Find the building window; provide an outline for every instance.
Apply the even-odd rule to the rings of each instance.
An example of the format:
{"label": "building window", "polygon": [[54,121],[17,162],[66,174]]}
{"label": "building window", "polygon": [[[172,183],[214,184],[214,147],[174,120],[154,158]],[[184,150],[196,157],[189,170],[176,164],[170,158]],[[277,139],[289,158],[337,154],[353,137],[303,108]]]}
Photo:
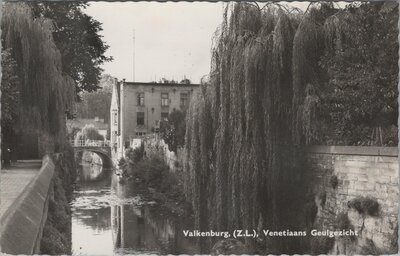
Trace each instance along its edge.
{"label": "building window", "polygon": [[167,112],[161,112],[161,120],[163,120],[167,121],[168,119],[168,117],[169,113]]}
{"label": "building window", "polygon": [[117,125],[118,123],[118,114],[115,110],[113,113],[113,121],[114,125]]}
{"label": "building window", "polygon": [[115,143],[116,145],[117,141],[117,134],[116,130],[113,134],[112,139],[112,143]]}
{"label": "building window", "polygon": [[137,125],[140,126],[140,125],[144,125],[144,121],[145,117],[144,112],[137,112]]}
{"label": "building window", "polygon": [[185,107],[188,106],[188,94],[186,93],[181,93],[180,96],[180,105],[181,107]]}
{"label": "building window", "polygon": [[138,93],[137,98],[137,105],[140,106],[144,106],[144,94],[145,93],[142,92]]}
{"label": "building window", "polygon": [[161,93],[161,106],[169,106],[169,98],[168,93]]}

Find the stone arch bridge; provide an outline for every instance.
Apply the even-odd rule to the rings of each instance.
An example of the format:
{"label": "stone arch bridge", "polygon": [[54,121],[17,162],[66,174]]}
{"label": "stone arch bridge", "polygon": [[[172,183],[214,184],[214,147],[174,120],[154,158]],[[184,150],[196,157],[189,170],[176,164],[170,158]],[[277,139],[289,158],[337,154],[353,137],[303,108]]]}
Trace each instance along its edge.
{"label": "stone arch bridge", "polygon": [[76,154],[80,154],[84,151],[87,151],[95,153],[99,155],[103,160],[103,164],[108,167],[112,167],[113,165],[111,150],[110,144],[109,141],[95,140],[72,140],[74,141],[70,141],[72,147],[73,147],[75,155]]}

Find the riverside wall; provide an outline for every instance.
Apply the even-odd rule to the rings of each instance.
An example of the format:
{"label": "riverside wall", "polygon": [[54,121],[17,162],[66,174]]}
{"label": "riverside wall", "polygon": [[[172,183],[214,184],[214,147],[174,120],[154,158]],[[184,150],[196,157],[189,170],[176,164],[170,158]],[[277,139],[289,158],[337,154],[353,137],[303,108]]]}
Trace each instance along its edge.
{"label": "riverside wall", "polygon": [[[335,220],[340,213],[347,214],[351,224],[360,234],[354,243],[353,250],[358,250],[354,247],[371,246],[371,241],[377,250],[387,253],[396,253],[398,219],[399,199],[399,172],[398,151],[397,147],[367,147],[345,146],[316,146],[307,148],[307,164],[310,180],[318,209],[316,221],[320,228],[335,229]],[[376,217],[365,214],[361,214],[348,206],[351,200],[363,197],[368,197],[379,202],[379,212]],[[350,250],[348,242],[346,250],[344,243],[336,241],[332,253],[346,253]]]}
{"label": "riverside wall", "polygon": [[55,169],[53,162],[50,157],[46,156],[43,159],[42,166],[37,176],[30,182],[16,202],[8,209],[1,221],[1,235],[0,240],[1,248],[1,252],[11,254],[36,254],[40,252],[40,244],[44,226],[46,222],[49,202],[49,193]]}
{"label": "riverside wall", "polygon": [[[396,253],[398,249],[397,241],[399,198],[399,172],[398,147],[372,147],[350,146],[310,146],[305,149],[305,173],[317,210],[313,227],[319,229],[328,229],[333,231],[337,229],[337,219],[340,214],[346,214],[351,224],[360,235],[352,241],[338,239],[330,252],[336,254],[360,253],[371,252],[371,242],[376,252],[387,253]],[[147,144],[145,148],[150,151],[157,151],[162,153],[166,162],[170,168],[170,171],[179,175],[182,171],[184,150],[179,148],[177,153],[171,152],[163,141],[154,141]],[[367,197],[377,201],[379,205],[379,213],[375,216],[361,214],[349,206],[349,201],[363,197]],[[334,179],[338,183],[333,187]]]}

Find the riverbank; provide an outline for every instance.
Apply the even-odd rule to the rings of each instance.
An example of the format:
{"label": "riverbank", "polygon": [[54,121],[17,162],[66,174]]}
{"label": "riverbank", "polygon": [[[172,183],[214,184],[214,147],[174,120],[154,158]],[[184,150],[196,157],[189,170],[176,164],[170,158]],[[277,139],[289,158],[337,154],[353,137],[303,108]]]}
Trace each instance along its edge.
{"label": "riverbank", "polygon": [[69,146],[63,153],[58,153],[51,156],[55,166],[55,172],[50,187],[50,196],[47,220],[44,228],[40,246],[40,253],[42,254],[59,255],[64,254],[71,255],[71,214],[70,203],[72,199],[73,189],[73,184],[76,178],[76,169],[73,151]]}
{"label": "riverbank", "polygon": [[182,183],[179,179],[176,174],[170,171],[168,166],[162,158],[154,155],[148,158],[144,158],[140,160],[130,168],[130,174],[133,178],[131,182],[129,182],[129,186],[134,186],[138,188],[145,189],[150,200],[157,202],[161,206],[166,209],[171,213],[180,216],[192,216],[192,212],[190,204],[187,202],[183,192],[183,188]]}

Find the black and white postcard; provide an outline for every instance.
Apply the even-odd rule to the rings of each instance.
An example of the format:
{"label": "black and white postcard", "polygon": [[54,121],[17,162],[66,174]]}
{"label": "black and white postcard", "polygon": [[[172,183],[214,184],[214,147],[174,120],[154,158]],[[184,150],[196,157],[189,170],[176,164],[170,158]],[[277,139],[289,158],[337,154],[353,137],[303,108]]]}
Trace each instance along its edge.
{"label": "black and white postcard", "polygon": [[1,20],[1,124],[0,251],[5,254],[86,255],[279,255],[283,254],[376,255],[398,254],[399,178],[398,146],[399,6],[398,1],[328,2],[309,2],[251,1],[245,2],[55,1],[3,1]]}

